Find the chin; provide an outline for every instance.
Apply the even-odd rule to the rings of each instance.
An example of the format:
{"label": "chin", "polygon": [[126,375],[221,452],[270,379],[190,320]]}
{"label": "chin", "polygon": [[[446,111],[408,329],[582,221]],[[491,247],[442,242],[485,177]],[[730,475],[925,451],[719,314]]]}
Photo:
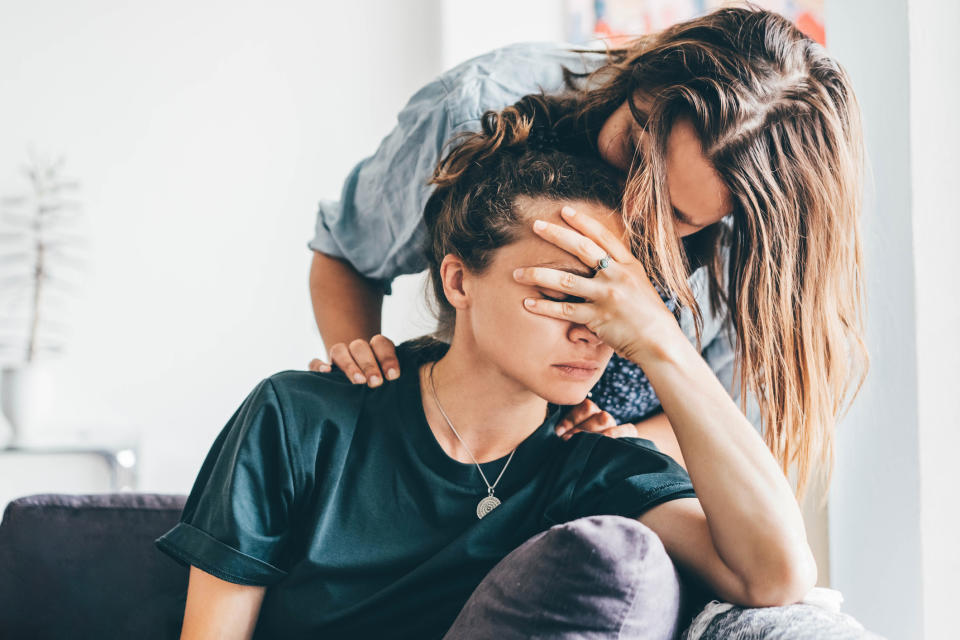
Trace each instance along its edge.
{"label": "chin", "polygon": [[585,382],[580,382],[558,381],[555,380],[551,381],[544,381],[540,389],[536,390],[538,395],[552,404],[561,405],[577,405],[584,400],[598,380],[593,380]]}
{"label": "chin", "polygon": [[555,392],[550,394],[544,394],[542,397],[549,402],[556,405],[571,406],[576,406],[585,400],[590,389],[588,389],[576,394],[560,394]]}

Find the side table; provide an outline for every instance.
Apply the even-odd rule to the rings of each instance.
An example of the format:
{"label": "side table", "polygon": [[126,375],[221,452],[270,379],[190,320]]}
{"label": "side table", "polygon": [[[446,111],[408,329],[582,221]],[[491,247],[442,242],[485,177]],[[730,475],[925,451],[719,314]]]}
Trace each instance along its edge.
{"label": "side table", "polygon": [[139,447],[137,441],[132,439],[105,441],[78,439],[59,439],[42,442],[31,442],[0,448],[0,512],[15,498],[36,493],[87,493],[133,491],[137,490]]}

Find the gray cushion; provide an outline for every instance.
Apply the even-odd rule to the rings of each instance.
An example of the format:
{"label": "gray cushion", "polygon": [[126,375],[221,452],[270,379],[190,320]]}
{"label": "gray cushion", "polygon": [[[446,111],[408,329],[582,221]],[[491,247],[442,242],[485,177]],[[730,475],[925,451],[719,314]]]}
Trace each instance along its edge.
{"label": "gray cushion", "polygon": [[815,605],[799,603],[785,606],[756,608],[746,608],[712,600],[693,621],[683,635],[683,640],[819,640],[827,638],[834,640],[885,640],[880,636],[869,632],[853,617],[842,612],[828,610]]}
{"label": "gray cushion", "polygon": [[12,638],[178,638],[185,604],[188,570],[172,562],[154,547],[153,540],[177,523],[186,496],[127,493],[87,495],[42,494],[20,498],[7,505],[0,528],[0,636]]}
{"label": "gray cushion", "polygon": [[492,569],[474,592],[445,636],[445,640],[502,640],[540,638],[562,639],[641,638],[649,640],[674,638],[679,630],[681,597],[679,577],[658,536],[650,529],[636,520],[617,516],[591,516],[555,526],[535,536],[509,554]]}

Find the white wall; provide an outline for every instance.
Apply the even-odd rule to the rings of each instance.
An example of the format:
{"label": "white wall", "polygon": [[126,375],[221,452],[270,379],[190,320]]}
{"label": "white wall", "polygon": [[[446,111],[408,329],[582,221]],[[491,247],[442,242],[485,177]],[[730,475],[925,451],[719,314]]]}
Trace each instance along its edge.
{"label": "white wall", "polygon": [[960,53],[955,35],[960,23],[957,4],[922,0],[851,1],[827,3],[827,45],[851,73],[864,112],[867,144],[873,170],[865,221],[869,318],[868,343],[873,358],[870,376],[848,419],[839,428],[837,470],[831,493],[831,582],[846,595],[845,610],[860,618],[868,628],[892,638],[955,638],[955,604],[958,593],[956,578],[960,565],[956,544],[960,513],[953,475],[958,447],[960,363],[960,306],[956,279],[960,264],[955,246],[960,230],[955,184],[958,171],[957,149],[960,144],[956,115]]}
{"label": "white wall", "polygon": [[916,299],[918,420],[920,485],[920,529],[922,548],[923,621],[926,639],[945,638],[957,636],[955,607],[960,593],[957,578],[960,573],[960,499],[956,492],[956,457],[960,447],[960,282],[960,253],[956,247],[960,234],[960,201],[957,197],[957,180],[960,175],[960,125],[957,118],[960,101],[960,3],[931,0],[909,0],[908,8],[910,43],[910,116],[912,201]]}
{"label": "white wall", "polygon": [[[309,303],[307,276],[317,199],[338,196],[343,178],[356,161],[373,152],[411,94],[445,67],[514,40],[562,40],[562,0],[539,0],[522,5],[495,0],[492,6],[443,0],[239,3],[214,0],[132,4],[115,0],[0,2],[0,71],[4,96],[0,106],[0,195],[16,194],[25,188],[18,171],[31,147],[46,155],[65,155],[69,175],[79,180],[89,246],[85,281],[67,316],[69,339],[65,356],[50,361],[53,401],[46,411],[48,431],[80,431],[112,437],[113,432],[141,434],[140,490],[187,492],[209,443],[257,380],[278,370],[304,367],[311,357],[324,355]],[[385,301],[384,332],[399,341],[432,329],[420,275],[396,280],[393,295]]]}
{"label": "white wall", "polygon": [[437,0],[326,2],[197,2],[131,3],[118,0],[50,1],[0,3],[0,194],[17,193],[23,188],[17,174],[29,148],[66,157],[69,173],[80,181],[90,244],[87,280],[67,318],[72,328],[67,354],[54,363],[55,404],[50,415],[54,428],[135,431],[142,433],[141,490],[187,492],[214,435],[258,380],[281,369],[302,368],[322,349],[310,308],[307,279],[316,200],[337,195],[344,176],[356,161],[372,152],[411,93],[441,70]]}
{"label": "white wall", "polygon": [[485,0],[481,2],[472,2],[461,0],[442,0],[442,55],[445,68],[501,46],[524,41],[564,41],[564,0]]}
{"label": "white wall", "polygon": [[915,283],[911,218],[909,114],[909,51],[906,29],[907,0],[889,0],[881,10],[872,2],[858,0],[827,4],[828,46],[850,73],[863,110],[866,141],[874,179],[868,186],[864,225],[868,303],[867,339],[872,361],[868,379],[848,418],[838,428],[836,470],[830,496],[831,554],[831,585],[845,594],[844,609],[860,619],[868,628],[891,638],[921,638],[922,612],[917,424]]}

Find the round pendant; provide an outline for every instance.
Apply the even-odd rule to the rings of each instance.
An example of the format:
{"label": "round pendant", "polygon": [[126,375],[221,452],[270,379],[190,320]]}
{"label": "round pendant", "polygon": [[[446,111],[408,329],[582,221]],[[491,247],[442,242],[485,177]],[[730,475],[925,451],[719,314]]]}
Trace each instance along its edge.
{"label": "round pendant", "polygon": [[502,501],[491,495],[490,496],[484,497],[478,504],[476,512],[478,519],[481,519],[501,504]]}

